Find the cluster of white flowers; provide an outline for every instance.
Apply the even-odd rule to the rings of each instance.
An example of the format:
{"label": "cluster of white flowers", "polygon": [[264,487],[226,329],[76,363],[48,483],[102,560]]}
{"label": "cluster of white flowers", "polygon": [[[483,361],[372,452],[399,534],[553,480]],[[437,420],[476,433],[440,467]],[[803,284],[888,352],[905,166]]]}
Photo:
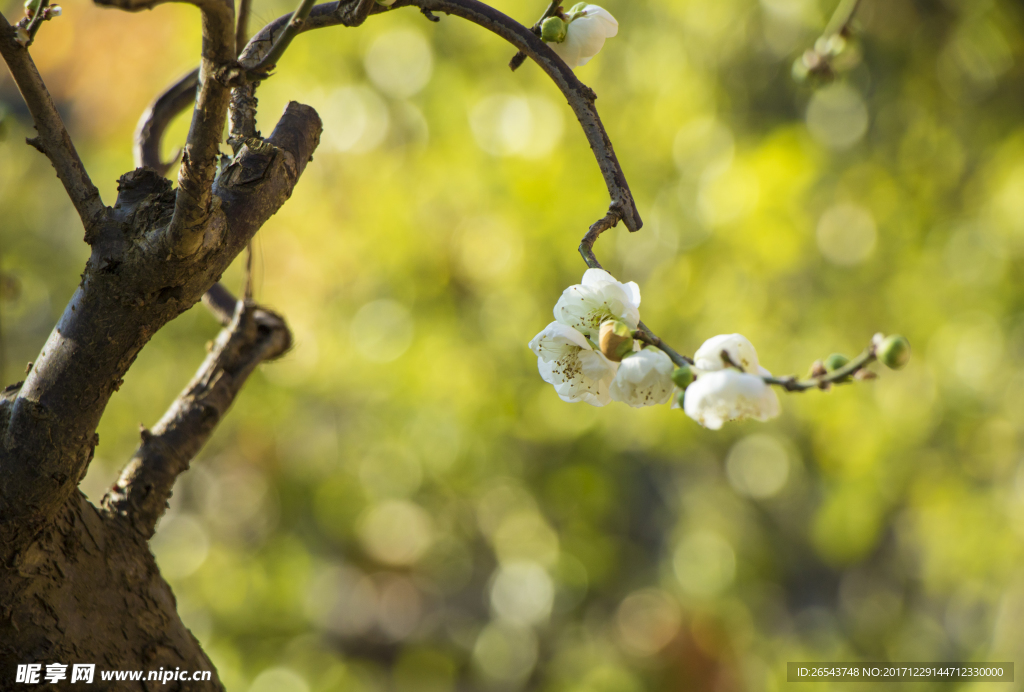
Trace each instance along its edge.
{"label": "cluster of white flowers", "polygon": [[574,68],[585,65],[601,50],[607,38],[614,37],[618,31],[618,22],[608,11],[597,5],[579,3],[561,16],[548,17],[542,24],[542,37],[570,68]]}
{"label": "cluster of white flowers", "polygon": [[[640,292],[635,282],[621,283],[603,269],[588,269],[581,284],[568,287],[556,303],[553,321],[530,342],[529,346],[538,357],[538,368],[543,379],[554,386],[560,398],[568,402],[586,402],[599,407],[616,400],[637,408],[673,402],[678,407],[680,397],[686,414],[707,428],[719,429],[725,421],[753,418],[764,421],[779,414],[779,403],[775,393],[761,378],[771,374],[760,366],[755,349],[745,337],[737,334],[716,336],[706,341],[696,353],[692,370],[697,379],[689,384],[689,374],[682,379],[666,352],[651,346],[642,349],[632,335],[639,325]],[[686,389],[682,398],[678,384]]]}

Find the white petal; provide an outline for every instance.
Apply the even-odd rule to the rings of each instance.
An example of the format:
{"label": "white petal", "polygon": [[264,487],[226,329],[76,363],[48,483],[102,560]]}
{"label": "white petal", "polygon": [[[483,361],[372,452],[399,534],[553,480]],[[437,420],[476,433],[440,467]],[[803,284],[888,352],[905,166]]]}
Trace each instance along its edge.
{"label": "white petal", "polygon": [[607,271],[599,268],[590,268],[585,271],[581,281],[581,285],[594,288],[598,288],[604,285],[612,283],[618,283],[616,279]]}
{"label": "white petal", "polygon": [[533,338],[528,345],[538,357],[546,361],[551,361],[560,357],[568,346],[577,347],[589,350],[591,348],[585,337],[576,330],[572,328],[557,322],[552,322]]}
{"label": "white petal", "polygon": [[610,360],[599,351],[589,350],[579,352],[579,359],[581,363],[584,376],[596,380],[605,380],[610,382],[618,370],[619,364]]}
{"label": "white petal", "polygon": [[599,24],[603,29],[605,37],[608,38],[616,36],[618,31],[618,22],[607,10],[602,7],[595,5],[588,5],[585,9],[586,14],[586,18]]}
{"label": "white petal", "polygon": [[623,359],[609,388],[609,394],[613,400],[620,401],[634,407],[639,407],[663,404],[669,400],[675,388],[671,378],[674,367],[667,355],[655,348],[647,348]]}
{"label": "white petal", "polygon": [[694,355],[694,366],[698,373],[715,371],[728,367],[721,357],[721,351],[726,350],[734,363],[740,366],[748,373],[757,373],[760,366],[756,351],[750,341],[740,334],[723,334],[711,338],[704,342]]}
{"label": "white petal", "polygon": [[775,392],[759,376],[739,372],[733,369],[726,369],[702,374],[687,388],[684,399],[684,410],[688,416],[709,429],[719,429],[724,422],[751,417],[763,421],[779,415],[779,403]]}
{"label": "white petal", "polygon": [[581,14],[568,24],[565,42],[558,44],[549,44],[571,68],[584,65],[601,50],[607,38],[617,35],[618,23],[610,13],[597,5],[587,5]]}
{"label": "white petal", "polygon": [[560,43],[547,43],[554,51],[571,69],[581,65],[581,46],[579,41],[570,39],[567,32],[566,40]]}
{"label": "white petal", "polygon": [[553,321],[529,343],[530,347],[538,357],[538,370],[543,380],[554,386],[560,398],[568,402],[585,402],[599,407],[609,403],[608,386],[615,373],[617,365],[592,349],[585,337],[576,330]]}

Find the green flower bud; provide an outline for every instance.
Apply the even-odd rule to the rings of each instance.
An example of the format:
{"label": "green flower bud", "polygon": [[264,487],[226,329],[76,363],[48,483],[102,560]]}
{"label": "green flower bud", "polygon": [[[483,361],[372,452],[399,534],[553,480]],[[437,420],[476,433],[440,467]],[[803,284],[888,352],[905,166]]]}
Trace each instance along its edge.
{"label": "green flower bud", "polygon": [[565,21],[559,17],[554,16],[546,18],[542,23],[541,28],[541,37],[543,41],[550,43],[560,43],[565,40],[567,33],[567,25]]}
{"label": "green flower bud", "polygon": [[618,320],[606,320],[600,325],[598,345],[601,351],[610,361],[621,362],[622,358],[633,351],[633,341],[632,332],[626,324]]}
{"label": "green flower bud", "polygon": [[687,364],[676,368],[673,372],[672,379],[676,386],[683,390],[684,390],[695,380],[692,368]]}
{"label": "green flower bud", "polygon": [[831,372],[839,369],[845,366],[851,360],[846,356],[839,353],[833,353],[824,360],[824,365],[827,371]]}
{"label": "green flower bud", "polygon": [[383,6],[389,6],[393,5],[396,0],[376,0],[376,3]]}
{"label": "green flower bud", "polygon": [[909,361],[911,356],[911,348],[907,339],[900,335],[890,335],[884,339],[878,347],[877,354],[879,359],[883,364],[892,369],[900,369],[906,365]]}
{"label": "green flower bud", "polygon": [[680,408],[684,407],[685,396],[685,392],[681,392],[678,396],[677,398],[677,402]]}
{"label": "green flower bud", "polygon": [[33,17],[37,13],[39,9],[41,4],[41,0],[26,0],[24,4],[25,13],[29,17]]}

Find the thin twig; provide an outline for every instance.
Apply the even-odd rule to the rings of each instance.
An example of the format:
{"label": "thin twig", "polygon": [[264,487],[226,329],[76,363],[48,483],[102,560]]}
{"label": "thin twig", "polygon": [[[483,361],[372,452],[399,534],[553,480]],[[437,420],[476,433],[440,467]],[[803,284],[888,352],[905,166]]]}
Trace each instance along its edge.
{"label": "thin twig", "polygon": [[779,386],[791,392],[799,392],[811,389],[826,389],[833,384],[841,384],[850,382],[850,378],[860,371],[869,364],[877,360],[874,343],[859,355],[840,368],[820,376],[799,380],[793,376],[783,377],[763,376],[762,378],[767,384]]}
{"label": "thin twig", "polygon": [[43,22],[50,18],[45,10],[49,5],[49,0],[40,0],[40,4],[35,10],[32,16],[25,27],[28,37],[25,47],[27,48],[33,44],[36,35]]}
{"label": "thin twig", "polygon": [[[548,8],[537,22],[530,29],[535,35],[540,36],[541,28],[544,21],[548,18],[559,14],[561,7],[561,0],[555,0],[550,3]],[[512,58],[509,63],[509,68],[513,71],[517,70],[527,59],[527,54],[520,50]]]}
{"label": "thin twig", "polygon": [[38,136],[27,141],[48,157],[85,227],[87,240],[91,240],[95,229],[108,214],[97,189],[93,184],[75,148],[52,98],[27,50],[15,41],[15,30],[0,12],[0,53],[7,64],[32,117]]}
{"label": "thin twig", "polygon": [[276,65],[287,49],[292,40],[300,33],[307,17],[315,4],[315,0],[300,0],[300,4],[292,14],[284,30],[276,38],[271,48],[261,59],[257,64],[249,68],[248,72],[254,75],[263,76]]}
{"label": "thin twig", "polygon": [[651,331],[643,322],[639,322],[637,330],[633,332],[633,337],[642,342],[656,347],[664,352],[674,364],[680,367],[684,365],[693,365],[693,361],[690,357],[680,354],[669,346],[661,339],[655,335]]}
{"label": "thin twig", "polygon": [[[610,212],[590,226],[580,244],[579,251],[589,268],[603,269],[593,250],[594,244],[603,232],[615,226],[619,220],[615,212]],[[693,360],[689,357],[679,353],[669,346],[659,337],[652,332],[643,322],[638,322],[638,328],[633,335],[636,339],[659,348],[678,366],[686,364],[693,365]]]}
{"label": "thin twig", "polygon": [[837,34],[846,37],[849,35],[855,15],[862,0],[841,0],[821,36],[826,37]]}

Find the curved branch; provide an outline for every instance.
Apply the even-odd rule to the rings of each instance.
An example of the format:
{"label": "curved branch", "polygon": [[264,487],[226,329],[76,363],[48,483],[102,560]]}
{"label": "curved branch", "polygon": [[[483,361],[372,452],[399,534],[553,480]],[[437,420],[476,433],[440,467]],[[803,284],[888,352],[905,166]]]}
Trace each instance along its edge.
{"label": "curved branch", "polygon": [[178,397],[152,431],[142,430],[142,443],[114,486],[103,499],[102,505],[108,513],[126,518],[147,539],[152,536],[158,519],[163,515],[175,481],[206,442],[237,396],[247,379],[259,364],[282,355],[291,345],[291,335],[283,319],[271,311],[239,302],[230,323],[219,334],[208,356],[188,386]]}
{"label": "curved branch", "polygon": [[[363,20],[358,8],[369,4],[368,14],[376,14],[407,6],[458,16],[481,26],[503,38],[538,63],[563,93],[581,125],[604,177],[611,199],[609,211],[632,232],[643,225],[624,174],[594,104],[596,96],[592,90],[582,83],[554,51],[529,29],[497,10],[477,0],[400,0],[387,9],[370,0],[350,0],[348,4],[325,3],[313,7],[305,21],[295,29],[296,33],[338,25],[351,26]],[[248,71],[259,65],[288,28],[291,15],[284,15],[263,28],[252,38],[239,58],[242,68]],[[247,88],[235,89],[232,105],[232,138],[235,138],[235,122],[241,123],[238,129],[240,136],[253,136],[254,120],[248,116],[247,110],[253,108],[250,93],[249,100],[240,96]]]}
{"label": "curved branch", "polygon": [[38,136],[27,141],[48,157],[85,227],[87,242],[91,242],[97,227],[107,216],[107,210],[96,187],[92,182],[79,156],[51,97],[28,51],[15,41],[15,30],[0,13],[0,53],[7,64],[31,114]]}
{"label": "curved branch", "polygon": [[590,88],[584,85],[553,50],[529,29],[497,10],[477,0],[400,0],[395,6],[410,4],[425,9],[455,15],[482,26],[511,43],[536,62],[547,73],[562,92],[583,128],[604,178],[611,198],[609,211],[615,213],[631,233],[640,229],[642,223],[624,174],[594,104],[596,96]]}
{"label": "curved branch", "polygon": [[173,118],[195,103],[199,72],[198,68],[180,79],[155,99],[141,116],[135,133],[133,152],[136,167],[150,167],[165,176],[180,155],[181,151],[166,163],[161,160],[160,153],[162,137]]}

